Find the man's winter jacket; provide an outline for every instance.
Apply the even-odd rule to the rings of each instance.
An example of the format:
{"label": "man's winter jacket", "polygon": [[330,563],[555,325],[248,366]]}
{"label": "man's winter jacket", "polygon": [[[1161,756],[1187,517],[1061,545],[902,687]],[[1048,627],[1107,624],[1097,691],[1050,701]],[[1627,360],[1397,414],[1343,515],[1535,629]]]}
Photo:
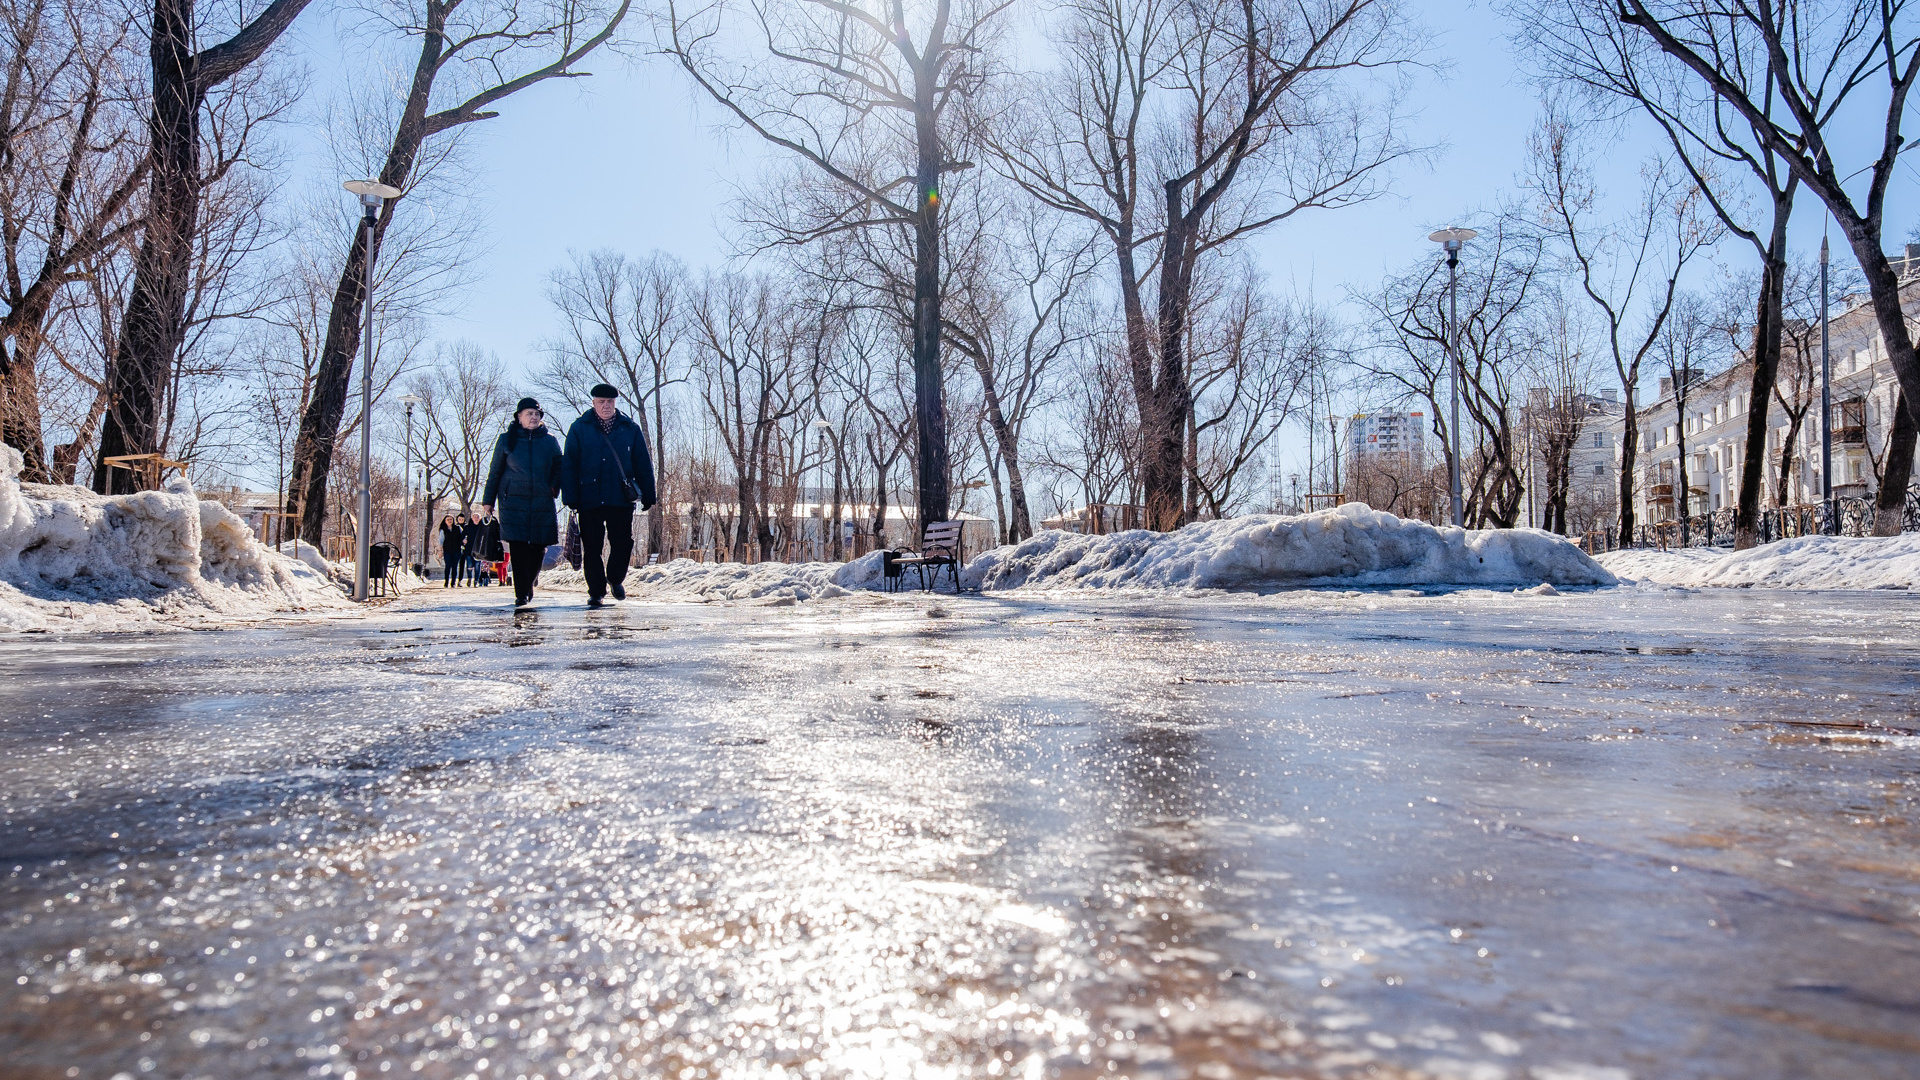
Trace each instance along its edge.
{"label": "man's winter jacket", "polygon": [[624,489],[622,474],[637,485],[641,509],[650,508],[656,500],[655,477],[647,442],[638,424],[625,414],[616,411],[610,432],[601,430],[598,417],[590,410],[574,421],[567,432],[561,497],[566,505],[577,509],[632,505],[636,499]]}

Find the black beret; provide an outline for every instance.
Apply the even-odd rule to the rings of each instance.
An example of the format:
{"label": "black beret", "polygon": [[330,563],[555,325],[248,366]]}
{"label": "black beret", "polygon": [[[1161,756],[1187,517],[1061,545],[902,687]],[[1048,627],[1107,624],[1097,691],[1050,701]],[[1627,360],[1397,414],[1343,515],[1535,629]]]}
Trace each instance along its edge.
{"label": "black beret", "polygon": [[590,397],[597,399],[617,399],[619,395],[617,389],[611,385],[603,382],[596,385],[590,390]]}

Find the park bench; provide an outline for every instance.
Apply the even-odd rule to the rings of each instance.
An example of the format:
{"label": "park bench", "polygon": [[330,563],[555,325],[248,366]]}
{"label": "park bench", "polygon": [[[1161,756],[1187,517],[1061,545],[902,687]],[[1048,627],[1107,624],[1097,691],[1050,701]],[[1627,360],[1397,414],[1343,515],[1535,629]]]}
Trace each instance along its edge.
{"label": "park bench", "polygon": [[959,521],[929,522],[924,528],[918,553],[896,555],[889,559],[883,557],[883,572],[889,585],[895,588],[902,572],[909,567],[917,572],[923,589],[937,587],[941,569],[946,569],[956,593],[960,591],[958,568],[963,560],[962,540],[963,522]]}

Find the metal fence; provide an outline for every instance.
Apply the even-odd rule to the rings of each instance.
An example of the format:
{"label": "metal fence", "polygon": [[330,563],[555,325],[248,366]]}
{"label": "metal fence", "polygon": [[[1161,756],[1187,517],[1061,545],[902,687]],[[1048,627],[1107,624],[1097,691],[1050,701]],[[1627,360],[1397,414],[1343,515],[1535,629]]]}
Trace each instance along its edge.
{"label": "metal fence", "polygon": [[[1872,498],[1836,498],[1834,505],[1834,521],[1830,524],[1827,504],[1809,503],[1763,509],[1759,523],[1762,543],[1813,535],[1872,536],[1875,510]],[[1635,526],[1633,547],[1668,549],[1685,547],[1704,548],[1731,548],[1735,542],[1734,509],[1730,507],[1691,517],[1683,523],[1678,520],[1652,522]],[[1617,526],[1585,533],[1577,542],[1591,554],[1620,548]],[[1908,489],[1902,516],[1902,532],[1920,532],[1920,485]]]}

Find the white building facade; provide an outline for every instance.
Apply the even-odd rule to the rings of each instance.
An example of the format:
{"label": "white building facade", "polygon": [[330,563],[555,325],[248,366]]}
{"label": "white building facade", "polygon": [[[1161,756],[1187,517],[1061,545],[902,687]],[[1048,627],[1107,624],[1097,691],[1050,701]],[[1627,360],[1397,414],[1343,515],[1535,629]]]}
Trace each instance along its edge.
{"label": "white building facade", "polygon": [[[1718,373],[1693,375],[1678,388],[1671,377],[1661,377],[1656,399],[1640,410],[1635,510],[1638,521],[1651,523],[1716,512],[1737,505],[1752,377],[1749,365],[1740,363]],[[1856,498],[1876,496],[1900,391],[1868,297],[1849,296],[1830,317],[1832,464],[1835,496]],[[1783,358],[1781,380],[1768,412],[1767,473],[1762,479],[1762,507],[1796,506],[1821,500],[1822,439],[1817,330],[1813,331],[1812,385],[1793,388],[1785,372],[1793,357]],[[1894,261],[1903,278],[1903,296],[1910,330],[1920,331],[1920,245],[1908,245],[1907,256]],[[1609,425],[1617,470],[1623,418],[1616,416]],[[1779,399],[1783,393],[1804,414],[1797,427]],[[1685,491],[1680,488],[1680,455],[1683,442],[1687,458]],[[1784,458],[1786,498],[1780,499],[1780,472]]]}

